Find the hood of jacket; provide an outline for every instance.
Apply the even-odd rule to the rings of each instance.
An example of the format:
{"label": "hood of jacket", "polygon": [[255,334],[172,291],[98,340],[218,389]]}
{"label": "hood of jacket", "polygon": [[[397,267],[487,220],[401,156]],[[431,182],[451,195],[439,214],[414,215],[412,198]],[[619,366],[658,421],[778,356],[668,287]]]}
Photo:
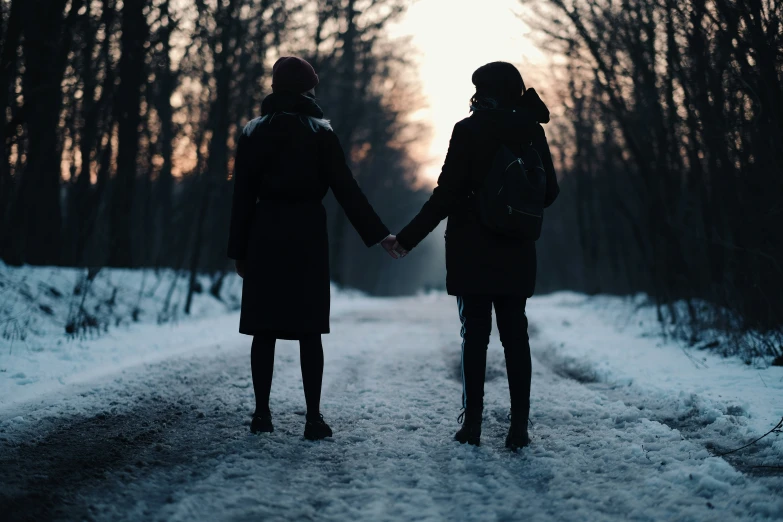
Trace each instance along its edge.
{"label": "hood of jacket", "polygon": [[324,114],[320,107],[312,97],[306,95],[287,92],[275,92],[265,97],[262,103],[261,110],[262,117],[279,112],[298,114],[315,118],[323,118]]}
{"label": "hood of jacket", "polygon": [[530,87],[520,99],[519,104],[513,107],[497,109],[486,109],[474,108],[471,119],[488,132],[501,138],[516,140],[520,139],[524,140],[532,138],[539,130],[539,124],[544,124],[550,122],[550,112],[535,90]]}

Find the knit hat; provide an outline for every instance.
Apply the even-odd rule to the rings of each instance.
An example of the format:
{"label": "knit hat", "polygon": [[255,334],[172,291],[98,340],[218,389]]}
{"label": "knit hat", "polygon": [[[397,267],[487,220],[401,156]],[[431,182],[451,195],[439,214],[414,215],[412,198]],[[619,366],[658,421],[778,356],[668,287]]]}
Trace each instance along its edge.
{"label": "knit hat", "polygon": [[475,86],[478,94],[498,99],[498,101],[508,103],[513,101],[520,97],[525,89],[525,86],[521,74],[514,65],[506,62],[493,62],[478,68],[472,75],[472,81]]}
{"label": "knit hat", "polygon": [[296,93],[300,94],[308,91],[316,87],[319,83],[319,79],[313,67],[306,61],[298,57],[282,57],[276,61],[273,67],[273,80],[272,87],[275,92],[283,91]]}

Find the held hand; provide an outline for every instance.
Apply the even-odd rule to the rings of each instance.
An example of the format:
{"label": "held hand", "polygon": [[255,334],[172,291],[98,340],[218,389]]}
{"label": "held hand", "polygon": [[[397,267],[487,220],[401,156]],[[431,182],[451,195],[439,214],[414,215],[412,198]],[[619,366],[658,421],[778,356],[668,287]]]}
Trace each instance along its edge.
{"label": "held hand", "polygon": [[392,258],[397,259],[401,256],[394,250],[395,243],[397,245],[396,236],[392,235],[388,235],[380,244]]}
{"label": "held hand", "polygon": [[235,265],[236,273],[242,278],[244,278],[245,274],[246,261],[244,260],[237,260],[235,261]]}
{"label": "held hand", "polygon": [[409,252],[409,251],[404,248],[400,244],[400,243],[395,240],[393,247],[392,246],[393,251],[397,253],[401,258],[407,256]]}

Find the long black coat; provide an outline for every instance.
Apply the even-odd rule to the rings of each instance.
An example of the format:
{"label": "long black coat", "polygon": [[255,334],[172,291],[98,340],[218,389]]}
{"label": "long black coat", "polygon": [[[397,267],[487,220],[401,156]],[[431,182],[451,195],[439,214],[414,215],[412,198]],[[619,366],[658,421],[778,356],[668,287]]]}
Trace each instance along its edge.
{"label": "long black coat", "polygon": [[501,142],[520,154],[522,144],[530,141],[542,157],[547,176],[546,206],[550,205],[560,193],[549,148],[541,122],[549,122],[549,112],[534,90],[530,89],[523,99],[525,104],[511,110],[477,110],[470,116],[455,125],[441,175],[431,197],[416,217],[397,236],[398,242],[406,249],[411,250],[444,219],[449,217],[446,234],[447,291],[452,295],[518,295],[528,297],[534,293],[536,273],[535,243],[495,235],[480,224],[476,212],[475,195],[482,186]]}
{"label": "long black coat", "polygon": [[246,261],[239,332],[250,335],[269,334],[285,339],[298,339],[309,334],[329,333],[330,288],[329,253],[325,210],[321,202],[330,187],[354,227],[368,246],[379,243],[390,233],[375,212],[352,176],[337,136],[327,127],[317,125],[308,116],[319,118],[323,115],[313,101],[303,96],[272,94],[265,101],[261,111],[267,119],[252,121],[239,138],[234,173],[235,180],[228,251],[229,258]]}

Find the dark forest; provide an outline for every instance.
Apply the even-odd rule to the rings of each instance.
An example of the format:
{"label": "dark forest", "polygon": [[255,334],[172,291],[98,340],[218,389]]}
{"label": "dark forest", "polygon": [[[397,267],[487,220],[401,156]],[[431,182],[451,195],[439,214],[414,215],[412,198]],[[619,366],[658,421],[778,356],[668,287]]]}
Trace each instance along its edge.
{"label": "dark forest", "polygon": [[566,101],[561,120],[563,195],[540,245],[541,266],[551,267],[541,273],[540,289],[572,288],[591,293],[631,294],[641,291],[655,298],[661,322],[697,343],[704,332],[715,329],[725,332],[763,332],[757,343],[733,342],[724,349],[777,354],[783,310],[783,200],[783,4],[775,1],[553,0],[533,6],[537,13],[529,18],[547,48],[565,58],[557,82]]}
{"label": "dark forest", "polygon": [[[246,0],[180,2],[168,0],[2,1],[2,56],[0,84],[3,106],[1,180],[2,258],[9,264],[167,268],[189,273],[212,273],[217,285],[230,266],[225,255],[233,159],[238,131],[259,112],[261,101],[270,91],[271,60],[284,52],[305,55],[318,69],[324,86],[316,95],[346,146],[357,179],[383,215],[397,220],[400,227],[427,195],[414,187],[416,165],[406,146],[427,132],[407,122],[406,115],[421,103],[413,83],[403,80],[410,68],[405,58],[405,45],[388,41],[383,30],[403,12],[404,1],[381,0],[368,3],[329,1]],[[339,207],[330,201],[333,279],[336,283],[379,293],[414,291],[417,277],[402,285],[381,281],[383,259],[367,253],[357,238],[347,233],[347,223]]]}
{"label": "dark forest", "polygon": [[[407,117],[423,105],[406,43],[389,39],[386,28],[403,14],[407,3],[401,0],[235,0],[180,2],[173,0],[4,0],[0,30],[0,114],[0,255],[7,264],[172,268],[194,281],[197,273],[209,273],[217,286],[231,267],[224,255],[236,134],[256,113],[269,88],[270,64],[283,53],[301,54],[315,65],[323,81],[317,94],[348,152],[356,178],[392,229],[406,223],[429,194],[416,181],[418,166],[410,145],[425,140],[429,129]],[[548,214],[539,247],[539,293],[567,289],[596,294],[647,294],[656,303],[665,330],[699,344],[716,332],[738,335],[724,350],[776,355],[783,312],[783,203],[783,26],[783,5],[772,0],[710,1],[636,0],[528,1],[526,18],[540,44],[553,58],[552,75],[542,89],[555,112],[549,131],[563,188],[560,203]],[[443,254],[429,242],[402,270],[362,246],[338,206],[329,200],[332,278],[336,284],[379,294],[405,294],[431,284],[430,265]]]}

